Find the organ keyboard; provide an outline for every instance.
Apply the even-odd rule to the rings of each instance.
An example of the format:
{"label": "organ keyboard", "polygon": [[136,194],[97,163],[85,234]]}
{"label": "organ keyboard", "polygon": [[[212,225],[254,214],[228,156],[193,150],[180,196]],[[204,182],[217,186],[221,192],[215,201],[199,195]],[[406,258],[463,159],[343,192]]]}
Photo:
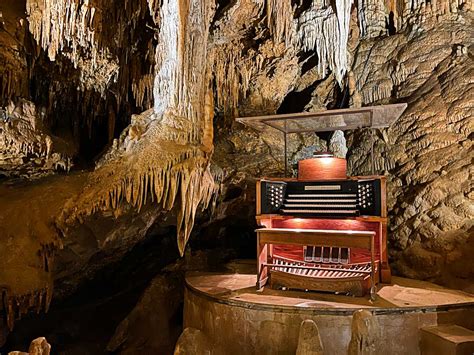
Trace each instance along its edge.
{"label": "organ keyboard", "polygon": [[304,182],[296,181],[278,181],[260,180],[261,206],[259,213],[264,214],[276,214],[312,217],[328,216],[337,217],[353,217],[361,215],[374,216],[380,216],[382,207],[381,190],[381,181],[378,177],[368,179]]}
{"label": "organ keyboard", "polygon": [[[281,287],[319,291],[342,292],[358,296],[362,296],[370,291],[372,296],[376,293],[375,285],[379,282],[390,282],[390,270],[388,264],[386,241],[386,229],[385,176],[369,176],[319,180],[277,179],[262,179],[257,182],[257,223],[264,228],[257,230],[258,244],[258,289],[268,283],[273,287]],[[360,238],[366,238],[362,243]]]}

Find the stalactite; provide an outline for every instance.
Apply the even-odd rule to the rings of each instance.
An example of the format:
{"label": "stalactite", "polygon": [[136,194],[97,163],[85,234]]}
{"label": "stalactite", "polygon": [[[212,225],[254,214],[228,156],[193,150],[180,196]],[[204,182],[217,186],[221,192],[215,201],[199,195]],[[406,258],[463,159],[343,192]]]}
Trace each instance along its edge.
{"label": "stalactite", "polygon": [[474,10],[474,3],[470,0],[442,0],[438,1],[420,0],[392,0],[387,2],[379,0],[363,0],[359,2],[358,9],[359,24],[361,31],[361,36],[367,38],[388,34],[387,24],[391,21],[395,30],[402,31],[406,29],[409,24],[414,24],[421,25],[425,22],[431,20],[439,21],[442,18],[451,14],[456,14],[460,8]]}
{"label": "stalactite", "polygon": [[352,0],[336,0],[335,12],[329,3],[324,2],[322,5],[314,1],[312,7],[303,13],[299,20],[299,39],[302,47],[305,51],[312,50],[316,50],[319,59],[318,68],[319,72],[325,77],[328,69],[335,74],[337,81],[341,85],[347,69],[347,46],[349,31],[349,23],[351,15],[351,10]]}
{"label": "stalactite", "polygon": [[[145,166],[135,161],[125,168],[127,173],[116,174],[124,171],[124,166],[117,166],[115,162],[104,162],[105,165],[99,168],[78,201],[74,201],[74,211],[67,210],[63,216],[64,222],[69,223],[73,222],[77,219],[81,220],[92,214],[102,210],[114,209],[125,203],[135,206],[139,211],[149,199],[166,210],[172,209],[179,196],[178,233],[178,243],[180,252],[184,254],[184,248],[192,228],[194,217],[199,206],[206,208],[219,187],[219,180],[215,180],[209,165],[209,157],[199,149],[190,149],[185,146],[175,146],[170,142],[163,141],[154,143],[150,151],[141,152],[147,156],[156,155],[154,159],[150,159]],[[170,152],[159,154],[160,148],[170,149]],[[112,171],[118,176],[112,178]],[[148,144],[138,142],[135,144]]]}
{"label": "stalactite", "polygon": [[262,70],[262,60],[259,60],[260,56],[254,51],[249,51],[246,58],[242,56],[243,45],[238,42],[232,42],[222,46],[215,52],[215,63],[214,74],[216,83],[217,101],[217,105],[223,112],[232,114],[234,109],[238,107],[239,102],[246,98],[249,89],[251,84],[251,79],[254,75]]}
{"label": "stalactite", "polygon": [[276,42],[285,42],[286,45],[290,45],[294,44],[295,36],[295,24],[293,20],[293,8],[290,0],[266,0],[265,5],[267,25],[273,37]]}
{"label": "stalactite", "polygon": [[[58,238],[46,244],[42,244],[40,248],[37,252],[37,256],[40,260],[30,260],[31,265],[37,265],[43,276],[33,283],[37,286],[30,284],[23,284],[19,287],[24,291],[19,294],[15,283],[12,288],[9,286],[0,286],[0,299],[3,300],[3,309],[5,313],[7,326],[9,330],[13,330],[15,321],[20,319],[30,311],[34,311],[37,313],[48,311],[52,299],[53,287],[53,281],[51,273],[51,268],[57,249],[63,247]],[[22,283],[29,282],[25,280]]]}
{"label": "stalactite", "polygon": [[381,0],[360,0],[358,4],[358,9],[359,25],[361,32],[361,37],[371,38],[387,34],[386,17],[387,19],[388,15],[385,10],[385,2]]}
{"label": "stalactite", "polygon": [[[124,121],[128,120],[130,111],[147,109],[151,107],[153,99],[153,77],[154,54],[152,20],[149,16],[149,8],[146,0],[126,1],[119,6],[109,1],[69,0],[65,1],[55,0],[27,0],[27,11],[30,30],[37,43],[47,54],[50,60],[55,61],[56,65],[50,63],[42,58],[39,64],[45,68],[38,77],[46,83],[38,83],[36,97],[42,99],[45,92],[49,92],[49,108],[56,104],[55,92],[78,91],[77,95],[72,93],[60,102],[62,106],[48,111],[52,116],[71,116],[70,108],[77,107],[77,111],[82,111],[82,115],[73,115],[77,118],[87,116],[87,128],[91,137],[96,117],[110,119],[110,106],[106,101],[116,101],[114,112],[116,118]],[[55,86],[54,90],[44,90],[44,85]],[[65,76],[72,79],[66,82],[61,79]]]}
{"label": "stalactite", "polygon": [[210,160],[213,149],[212,143],[213,129],[212,125],[213,113],[212,95],[210,88],[212,59],[207,46],[211,21],[214,14],[214,1],[203,1],[165,0],[162,4],[160,15],[161,26],[156,51],[156,76],[154,82],[154,109],[132,117],[132,123],[113,144],[112,149],[98,162],[96,171],[92,174],[89,184],[70,208],[65,210],[60,220],[66,226],[101,210],[116,208],[124,202],[140,210],[149,199],[166,210],[171,210],[176,204],[178,209],[178,246],[182,255],[191,231],[197,208],[208,205],[217,186],[210,169]]}

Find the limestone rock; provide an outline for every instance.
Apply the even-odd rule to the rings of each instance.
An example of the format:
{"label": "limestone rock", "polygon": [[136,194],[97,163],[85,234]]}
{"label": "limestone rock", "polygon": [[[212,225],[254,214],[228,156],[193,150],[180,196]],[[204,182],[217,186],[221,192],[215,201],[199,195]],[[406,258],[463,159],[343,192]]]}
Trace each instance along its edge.
{"label": "limestone rock", "polygon": [[314,321],[310,320],[306,320],[301,323],[298,342],[298,346],[296,351],[296,355],[323,355],[324,353],[322,344],[318,328]]}
{"label": "limestone rock", "polygon": [[50,354],[51,346],[43,336],[32,341],[31,345],[30,343],[29,351],[28,351],[30,355],[48,355]]}
{"label": "limestone rock", "polygon": [[[107,346],[107,351],[114,352],[120,351],[120,354],[135,354],[139,352],[148,354],[157,353],[171,353],[178,338],[181,330],[179,325],[173,322],[174,318],[179,316],[182,311],[180,306],[183,295],[182,279],[177,275],[169,275],[155,278],[146,290],[131,313],[118,325],[114,335]],[[182,343],[186,340],[182,340],[181,345],[181,350],[187,346]]]}
{"label": "limestone rock", "polygon": [[377,344],[380,340],[380,327],[376,318],[369,311],[363,310],[358,311],[354,312],[352,321],[351,330],[352,334],[348,350],[348,355],[373,355],[378,354],[377,349]]}
{"label": "limestone rock", "polygon": [[44,111],[36,107],[32,102],[25,100],[20,100],[16,105],[12,101],[6,108],[0,108],[0,175],[11,177],[35,178],[50,174],[59,171],[63,171],[68,172],[73,165],[72,160],[74,153],[73,145],[68,143],[62,139],[54,136],[49,132],[45,123],[46,117]]}
{"label": "limestone rock", "polygon": [[[95,171],[41,180],[25,185],[0,186],[1,217],[0,270],[1,293],[8,299],[8,328],[12,327],[13,320],[31,310],[48,309],[52,278],[56,279],[58,297],[72,293],[84,278],[92,278],[96,270],[119,259],[139,241],[153,224],[177,225],[179,250],[183,253],[198,211],[209,206],[215,210],[220,237],[229,231],[232,219],[252,229],[256,177],[283,175],[283,140],[280,132],[255,132],[232,121],[238,115],[273,114],[277,112],[306,111],[403,101],[410,103],[407,111],[392,128],[377,133],[374,149],[376,171],[388,175],[389,243],[392,265],[398,274],[441,281],[456,280],[471,288],[474,271],[472,252],[472,115],[472,22],[472,1],[362,1],[338,0],[333,2],[276,0],[203,1],[153,0],[124,1],[123,6],[107,0],[31,0],[0,2],[0,118],[5,121],[23,107],[15,122],[1,125],[0,154],[11,173],[31,177],[37,172],[68,171],[71,163],[56,134],[65,129],[62,139],[73,145],[79,139],[84,147],[103,152],[100,159],[88,159]],[[370,136],[365,132],[346,132],[350,173],[363,174],[370,172]],[[328,146],[318,136],[294,134],[289,141],[290,165],[311,150]],[[328,147],[343,156],[343,138],[339,132]],[[283,334],[278,325],[271,323],[261,326]],[[23,277],[12,280],[12,271]],[[221,177],[226,186],[219,191]],[[26,218],[27,224],[13,223]]]}
{"label": "limestone rock", "polygon": [[200,330],[193,328],[185,328],[179,338],[174,351],[174,355],[178,355],[199,354],[208,355],[212,354],[212,346],[208,337]]}
{"label": "limestone rock", "polygon": [[9,355],[49,355],[51,350],[51,346],[44,337],[39,337],[41,338],[34,339],[31,343],[28,352],[24,352],[16,351],[9,352]]}
{"label": "limestone rock", "polygon": [[[469,248],[469,237],[472,233],[472,200],[469,196],[471,175],[469,166],[473,158],[472,140],[473,122],[472,92],[473,64],[472,58],[456,48],[467,46],[473,35],[472,26],[466,26],[462,23],[473,23],[472,13],[467,12],[456,15],[457,21],[448,15],[441,23],[425,22],[423,29],[415,36],[409,32],[397,34],[384,39],[361,43],[353,70],[358,89],[365,104],[384,102],[389,98],[408,102],[408,109],[392,127],[377,134],[374,148],[376,171],[388,174],[389,248],[395,271],[410,277],[428,279],[459,287],[468,286],[474,275],[474,265],[471,258],[465,256]],[[370,171],[370,137],[364,133],[354,133],[348,138],[350,149],[348,166],[352,174],[364,174]],[[461,259],[464,266],[461,273],[458,266]],[[454,28],[457,34],[454,40],[451,35]]]}

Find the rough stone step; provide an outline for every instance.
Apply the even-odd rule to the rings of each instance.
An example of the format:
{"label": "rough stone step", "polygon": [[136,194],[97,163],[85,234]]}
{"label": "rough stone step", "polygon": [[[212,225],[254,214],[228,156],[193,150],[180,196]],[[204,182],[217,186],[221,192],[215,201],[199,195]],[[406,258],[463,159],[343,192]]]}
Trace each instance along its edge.
{"label": "rough stone step", "polygon": [[474,331],[465,328],[457,325],[439,325],[437,326],[421,328],[421,355],[437,355],[441,354],[446,355],[474,355]]}

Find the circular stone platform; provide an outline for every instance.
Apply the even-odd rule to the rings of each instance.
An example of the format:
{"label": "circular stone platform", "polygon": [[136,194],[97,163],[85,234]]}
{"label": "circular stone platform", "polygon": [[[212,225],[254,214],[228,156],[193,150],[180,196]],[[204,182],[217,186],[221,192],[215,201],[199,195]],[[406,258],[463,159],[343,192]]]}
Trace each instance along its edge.
{"label": "circular stone platform", "polygon": [[266,288],[261,292],[256,291],[256,274],[248,272],[250,264],[246,263],[232,265],[233,273],[189,273],[186,278],[186,287],[184,317],[184,326],[199,329],[219,348],[224,349],[226,354],[295,354],[297,346],[301,321],[312,319],[318,326],[324,350],[328,354],[346,354],[351,335],[352,314],[359,309],[367,309],[376,316],[380,329],[379,351],[387,354],[419,354],[420,328],[442,324],[455,324],[474,330],[474,296],[459,291],[447,289],[427,282],[393,277],[393,285],[380,285],[377,300],[373,302],[366,298],[311,292],[283,291]]}

